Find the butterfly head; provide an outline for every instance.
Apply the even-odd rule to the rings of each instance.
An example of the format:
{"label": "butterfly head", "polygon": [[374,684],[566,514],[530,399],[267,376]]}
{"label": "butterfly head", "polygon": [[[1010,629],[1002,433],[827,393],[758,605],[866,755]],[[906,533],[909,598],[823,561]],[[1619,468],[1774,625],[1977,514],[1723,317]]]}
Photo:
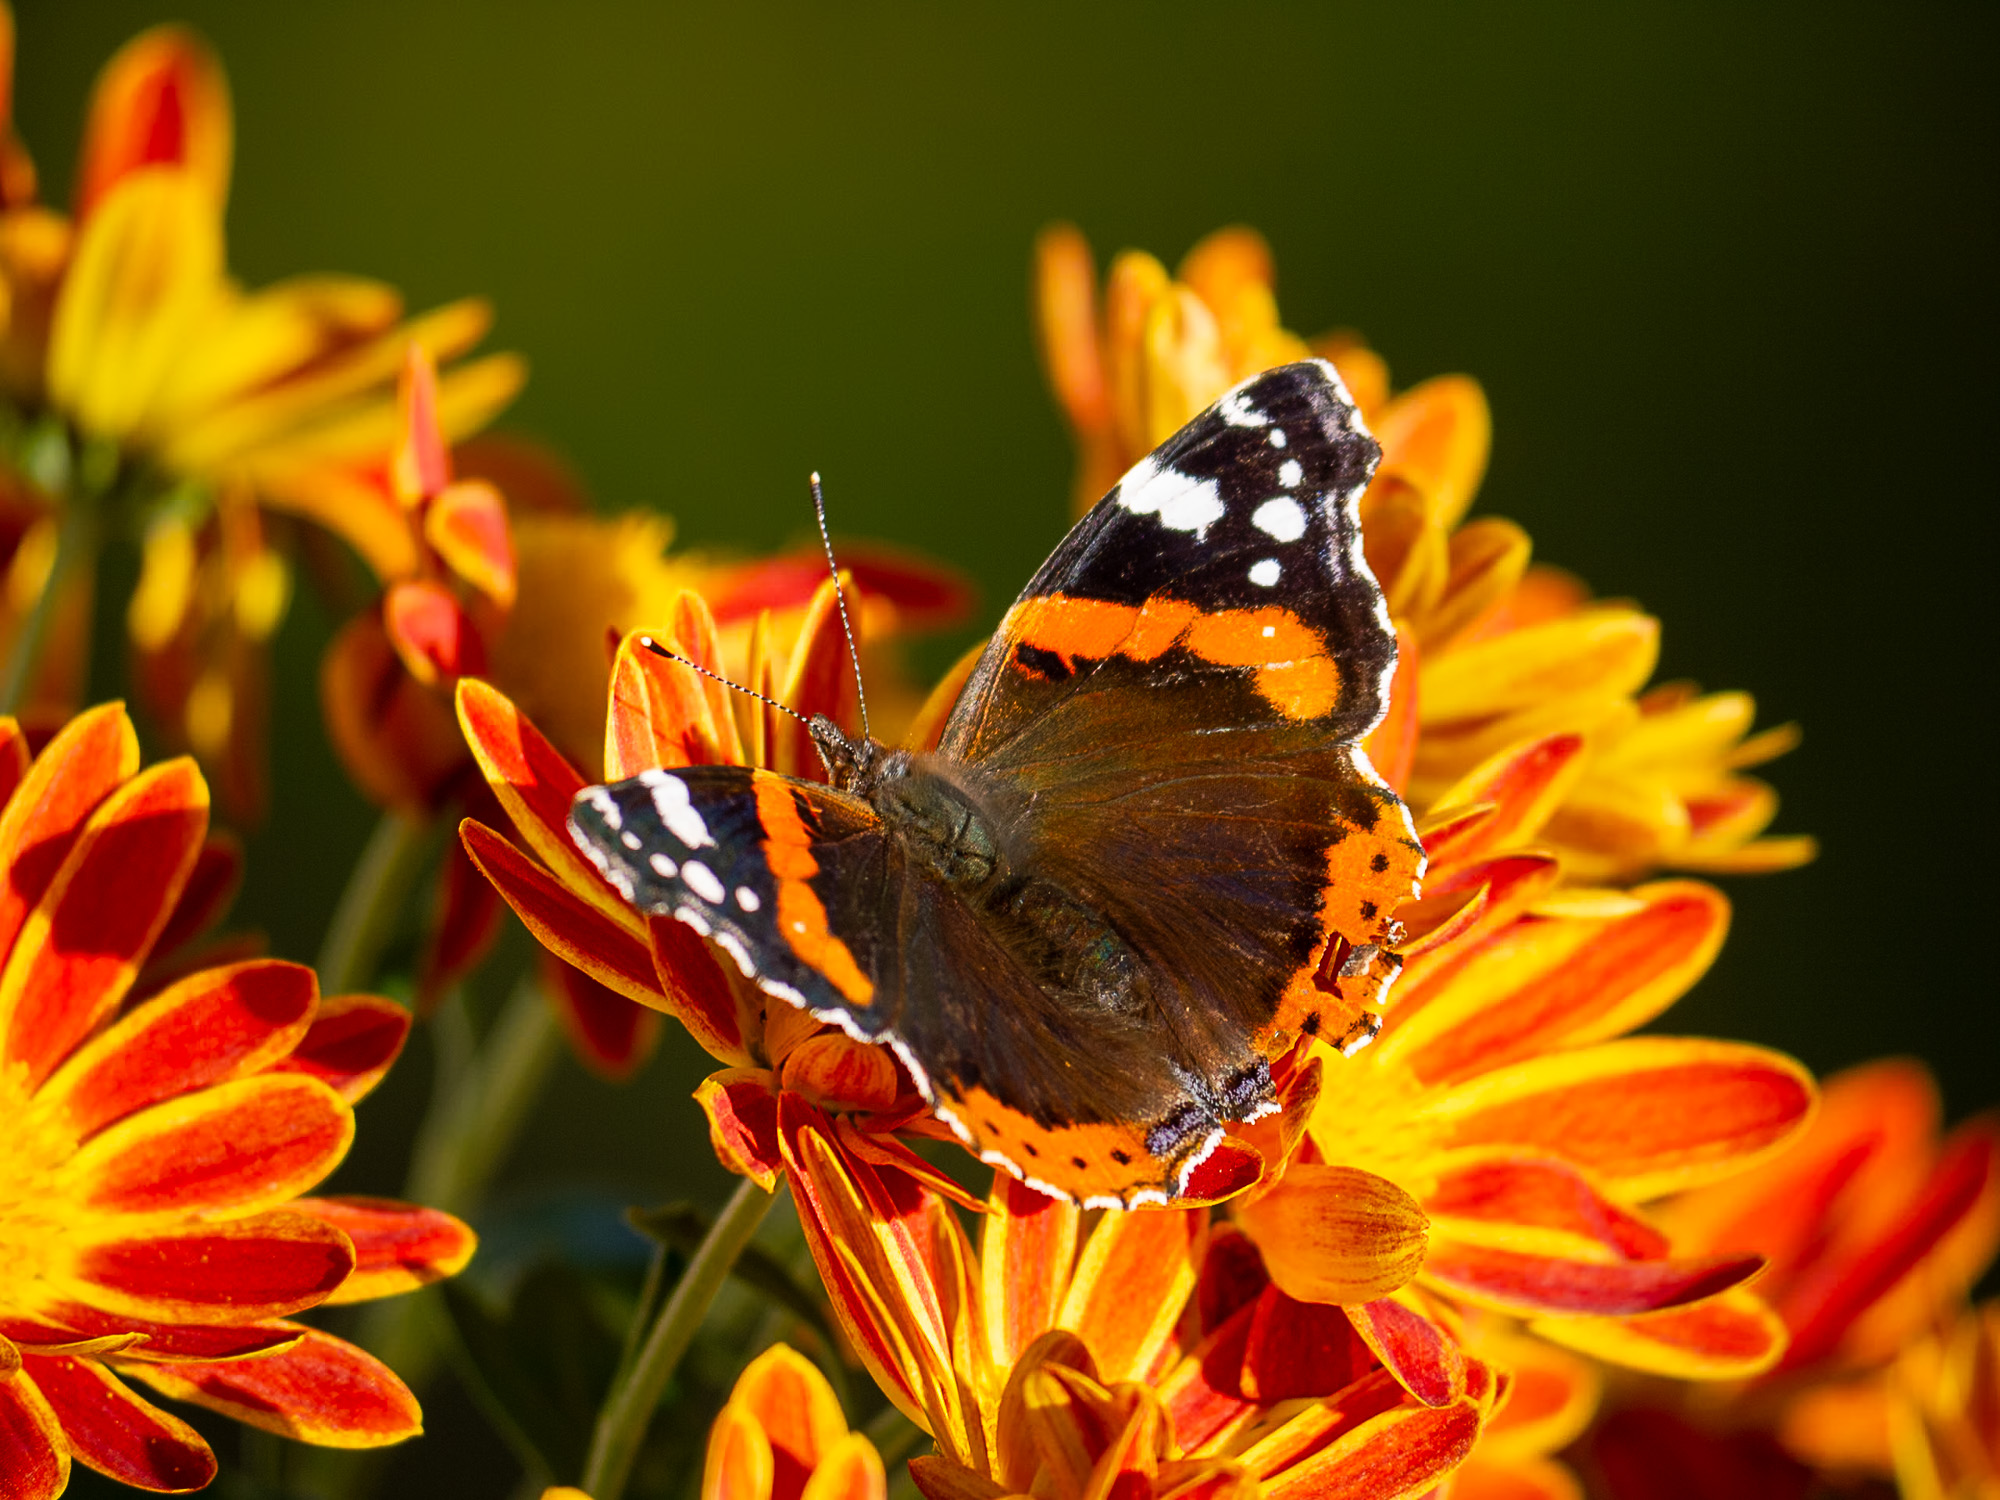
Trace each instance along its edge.
{"label": "butterfly head", "polygon": [[866,734],[851,738],[826,715],[814,715],[808,722],[812,743],[827,771],[829,783],[837,789],[861,794],[873,781],[886,748]]}

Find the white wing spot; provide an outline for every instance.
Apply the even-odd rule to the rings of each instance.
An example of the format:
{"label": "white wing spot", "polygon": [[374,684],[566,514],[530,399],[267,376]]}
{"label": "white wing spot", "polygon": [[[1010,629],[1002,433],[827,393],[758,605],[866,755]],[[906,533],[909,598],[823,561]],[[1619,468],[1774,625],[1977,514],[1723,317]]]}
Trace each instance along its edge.
{"label": "white wing spot", "polygon": [[1275,626],[1269,625],[1262,628],[1262,636],[1265,638],[1272,638],[1275,634]]}
{"label": "white wing spot", "polygon": [[663,879],[674,879],[678,873],[678,868],[674,861],[664,854],[656,852],[649,857],[649,863],[654,872]]}
{"label": "white wing spot", "polygon": [[642,847],[642,841],[638,835],[630,830],[626,830],[620,834],[621,843],[629,850],[636,851]]}
{"label": "white wing spot", "polygon": [[761,899],[754,890],[746,886],[739,886],[734,893],[736,901],[743,911],[753,913],[760,909]]}
{"label": "white wing spot", "polygon": [[1157,514],[1161,524],[1173,530],[1192,532],[1198,540],[1205,540],[1206,529],[1225,514],[1226,509],[1217,479],[1200,480],[1171,468],[1160,468],[1150,456],[1138,462],[1119,484],[1119,505],[1135,514]]}
{"label": "white wing spot", "polygon": [[662,774],[649,782],[656,811],[668,830],[689,848],[713,847],[715,843],[700,813],[692,805],[686,784],[677,777]]}
{"label": "white wing spot", "polygon": [[733,934],[725,931],[717,931],[713,937],[714,942],[729,954],[745,977],[751,977],[754,973],[754,964],[748,950]]}
{"label": "white wing spot", "polygon": [[1218,402],[1217,411],[1229,425],[1240,427],[1265,427],[1271,421],[1265,414],[1249,405],[1242,392],[1240,389],[1229,393]]}
{"label": "white wing spot", "polygon": [[616,831],[622,827],[622,816],[615,800],[607,788],[601,786],[590,789],[587,798],[590,804],[600,815],[609,829]]}
{"label": "white wing spot", "polygon": [[1276,559],[1269,558],[1258,561],[1251,567],[1248,574],[1250,581],[1262,587],[1272,587],[1278,582],[1281,574],[1281,566]]}
{"label": "white wing spot", "polygon": [[713,871],[701,862],[690,860],[681,865],[681,878],[696,894],[711,904],[720,904],[724,898],[724,887]]}
{"label": "white wing spot", "polygon": [[1303,536],[1307,528],[1307,515],[1300,503],[1289,496],[1280,496],[1264,501],[1252,515],[1252,522],[1260,530],[1280,542],[1292,542]]}
{"label": "white wing spot", "polygon": [[1284,428],[1273,426],[1268,434],[1268,441],[1271,446],[1282,449],[1286,447],[1288,439]]}
{"label": "white wing spot", "polygon": [[1279,472],[1280,483],[1287,488],[1293,488],[1301,483],[1303,476],[1303,468],[1297,460],[1287,459],[1281,464]]}
{"label": "white wing spot", "polygon": [[705,917],[694,908],[687,906],[675,908],[672,917],[693,929],[697,934],[705,937],[710,935],[711,927]]}

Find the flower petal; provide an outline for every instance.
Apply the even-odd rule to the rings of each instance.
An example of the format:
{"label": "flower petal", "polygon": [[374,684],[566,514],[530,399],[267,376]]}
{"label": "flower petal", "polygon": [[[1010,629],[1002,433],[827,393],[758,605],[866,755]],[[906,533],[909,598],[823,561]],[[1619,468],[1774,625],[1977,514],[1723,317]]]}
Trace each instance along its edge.
{"label": "flower petal", "polygon": [[1266,1407],[1296,1398],[1329,1396],[1374,1371],[1374,1357],[1343,1310],[1330,1304],[1299,1302],[1271,1285],[1259,1296],[1251,1320],[1243,1355],[1239,1387],[1244,1397]]}
{"label": "flower petal", "polygon": [[1575,696],[1631,694],[1651,676],[1658,656],[1659,621],[1628,607],[1604,605],[1584,609],[1571,616],[1461,645],[1455,650],[1431,655],[1424,664],[1420,703],[1425,726],[1494,716]]}
{"label": "flower petal", "polygon": [[[623,780],[647,770],[716,763],[721,746],[701,677],[682,663],[662,657],[642,644],[643,635],[627,634],[614,655],[606,726],[605,773],[608,781]],[[662,644],[685,655],[678,642],[670,638]]]}
{"label": "flower petal", "polygon": [[[842,609],[843,590],[852,595],[852,577],[843,573],[839,579],[826,579],[814,593],[799,629],[777,699],[808,719],[821,714],[839,723],[848,722],[847,704],[853,679]],[[766,766],[783,774],[823,782],[826,772],[813,743],[809,724],[768,710]]]}
{"label": "flower petal", "polygon": [[200,972],[138,1006],[74,1054],[43,1089],[43,1101],[59,1109],[65,1126],[80,1139],[153,1103],[256,1071],[289,1052],[306,1035],[317,1001],[317,979],[308,967],[274,960],[255,961]]}
{"label": "flower petal", "polygon": [[289,1207],[338,1229],[351,1242],[355,1255],[353,1271],[326,1300],[329,1306],[401,1294],[457,1273],[471,1260],[478,1239],[464,1222],[442,1211],[393,1200],[365,1197],[296,1198]]}
{"label": "flower petal", "polygon": [[269,1073],[226,1083],[153,1106],[102,1131],[60,1169],[64,1190],[83,1206],[102,1213],[178,1217],[227,1210],[239,1213],[281,1203],[316,1184],[342,1159],[353,1137],[353,1115],[346,1102],[319,1080],[296,1074]]}
{"label": "flower petal", "polygon": [[[1442,1481],[1469,1456],[1479,1435],[1483,1414],[1479,1404],[1469,1396],[1441,1408],[1401,1405],[1371,1416],[1329,1444],[1273,1471],[1256,1461],[1255,1450],[1243,1457],[1263,1480],[1265,1495],[1273,1500],[1393,1500],[1421,1495]],[[1377,1378],[1393,1392],[1397,1388],[1383,1376]],[[1358,1394],[1370,1394],[1364,1381]]]}
{"label": "flower petal", "polygon": [[998,1367],[1010,1368],[1026,1348],[1056,1325],[1074,1261],[1081,1216],[1075,1205],[1043,1194],[1003,1172],[995,1172],[989,1199],[991,1212],[981,1218],[982,1303],[988,1351]]}
{"label": "flower petal", "polygon": [[831,1028],[809,1037],[786,1053],[780,1071],[783,1086],[801,1093],[823,1106],[866,1112],[882,1112],[893,1108],[902,1090],[894,1057],[885,1047],[863,1043]]}
{"label": "flower petal", "polygon": [[427,1016],[451,986],[471,974],[488,957],[499,934],[502,904],[496,889],[481,875],[460,842],[452,842],[444,853],[419,971],[416,1011]]}
{"label": "flower petal", "polygon": [[1429,379],[1401,393],[1371,420],[1370,426],[1383,449],[1383,470],[1393,470],[1425,493],[1430,502],[1433,524],[1444,530],[1453,527],[1469,507],[1483,477],[1491,438],[1491,411],[1477,382],[1465,376],[1451,375]]}
{"label": "flower petal", "polygon": [[1607,1190],[1626,1199],[1646,1199],[1732,1173],[1781,1146],[1807,1119],[1815,1101],[1811,1078],[1797,1062],[1765,1049],[1714,1041],[1647,1037],[1616,1041],[1530,1060],[1464,1082],[1420,1110],[1413,1121],[1440,1148],[1506,1145],[1575,1162]]}
{"label": "flower petal", "polygon": [[1437,1234],[1467,1241],[1501,1244],[1523,1237],[1521,1231],[1544,1230],[1577,1242],[1580,1251],[1594,1245],[1619,1258],[1657,1260],[1670,1254],[1668,1237],[1631,1213],[1603,1198],[1576,1167],[1560,1159],[1531,1157],[1503,1149],[1491,1155],[1459,1159],[1440,1172],[1422,1199]]}
{"label": "flower petal", "polygon": [[1452,1083],[1546,1052],[1620,1035],[1657,1016],[1706,972],[1727,933],[1729,905],[1718,891],[1695,882],[1661,882],[1629,893],[1643,905],[1631,914],[1605,919],[1520,920],[1456,965],[1435,999],[1423,994],[1423,1013],[1406,1020],[1382,1043],[1428,1087]]}
{"label": "flower petal", "polygon": [[753,1414],[732,1401],[725,1405],[710,1428],[700,1500],[772,1500],[774,1480],[774,1457],[768,1437]]}
{"label": "flower petal", "polygon": [[738,1175],[752,1178],[767,1192],[775,1191],[783,1164],[777,1129],[778,1103],[768,1070],[757,1068],[723,1070],[706,1078],[693,1095],[708,1119],[712,1146],[721,1165]]}
{"label": "flower petal", "polygon": [[1416,754],[1420,724],[1417,708],[1420,657],[1417,636],[1406,628],[1396,628],[1397,663],[1383,719],[1363,741],[1363,749],[1377,773],[1388,786],[1400,792],[1406,787]]}
{"label": "flower petal", "polygon": [[51,1323],[37,1326],[18,1319],[6,1320],[10,1333],[18,1333],[24,1343],[35,1342],[58,1352],[56,1345],[97,1344],[136,1337],[138,1341],[119,1351],[126,1360],[150,1362],[213,1361],[260,1356],[296,1343],[303,1331],[295,1325],[161,1324],[75,1302],[58,1301],[42,1310]]}
{"label": "flower petal", "polygon": [[140,1398],[98,1360],[30,1357],[25,1369],[60,1417],[64,1435],[76,1460],[122,1483],[146,1490],[176,1492],[204,1488],[217,1474],[217,1462],[207,1443],[191,1426]]}
{"label": "flower petal", "polygon": [[57,1415],[32,1380],[18,1375],[0,1380],[0,1480],[5,1500],[55,1500],[67,1486],[71,1468],[70,1451]]}
{"label": "flower petal", "polygon": [[[140,759],[136,735],[122,704],[112,703],[85,710],[67,723],[36,758],[0,813],[0,865],[8,874],[0,884],[0,955],[9,954],[30,911],[41,901],[88,816],[113,789],[137,773]],[[7,765],[16,765],[19,741],[11,739]]]}
{"label": "flower petal", "polygon": [[322,1303],[355,1269],[355,1251],[343,1233],[307,1213],[275,1212],[227,1222],[176,1227],[144,1235],[79,1244],[62,1279],[76,1285],[75,1295],[114,1315],[125,1313],[154,1322],[242,1323],[280,1316]]}
{"label": "flower petal", "polygon": [[475,676],[487,671],[488,653],[484,636],[474,619],[446,586],[428,578],[393,582],[382,601],[384,629],[400,660],[416,681],[429,687],[464,676]]}
{"label": "flower petal", "polygon": [[1393,1298],[1380,1298],[1343,1309],[1355,1332],[1384,1367],[1394,1375],[1403,1388],[1427,1406],[1441,1407],[1463,1396],[1466,1386],[1466,1362],[1453,1338],[1429,1318]]}
{"label": "flower petal", "polygon": [[1422,1266],[1428,1224],[1415,1199],[1389,1180],[1351,1167],[1295,1162],[1274,1192],[1237,1204],[1235,1219],[1257,1243],[1274,1282],[1299,1301],[1356,1304],[1384,1296],[1407,1283]]}
{"label": "flower petal", "polygon": [[834,1391],[818,1368],[787,1345],[775,1344],[747,1365],[732,1391],[730,1404],[746,1411],[769,1439],[777,1472],[773,1493],[780,1497],[795,1497],[807,1474],[847,1435],[847,1425]]}
{"label": "flower petal", "polygon": [[1684,1305],[1735,1286],[1762,1268],[1762,1258],[1754,1256],[1599,1262],[1457,1242],[1440,1237],[1434,1240],[1425,1262],[1425,1276],[1466,1301],[1518,1311],[1624,1316]]}
{"label": "flower petal", "polygon": [[319,1331],[290,1324],[277,1325],[301,1335],[299,1344],[263,1357],[215,1364],[121,1365],[121,1372],[133,1375],[171,1397],[199,1404],[256,1427],[324,1447],[365,1448],[400,1442],[421,1432],[421,1414],[413,1394],[387,1367],[357,1347]]}
{"label": "flower petal", "polygon": [[1604,1361],[1678,1379],[1744,1380],[1769,1370],[1783,1354],[1786,1336],[1783,1322],[1754,1294],[1738,1287],[1714,1297],[1683,1307],[1623,1318],[1549,1316],[1535,1319],[1529,1329],[1542,1338]]}
{"label": "flower petal", "polygon": [[[1516,744],[1486,759],[1436,799],[1425,819],[1424,847],[1433,865],[1448,868],[1530,840],[1569,791],[1584,768],[1582,735],[1566,733],[1543,736]],[[1482,817],[1449,819],[1452,809],[1489,806],[1493,809]]]}
{"label": "flower petal", "polygon": [[239,892],[245,869],[245,853],[241,841],[227,832],[211,831],[201,850],[170,919],[156,941],[153,950],[160,955],[172,954],[183,945],[194,941],[220,922]]}
{"label": "flower petal", "polygon": [[412,1025],[409,1012],[389,999],[367,995],[351,995],[323,999],[305,1036],[289,1056],[274,1064],[270,1071],[301,1073],[325,1083],[350,1104],[360,1100],[375,1087],[399,1054]]}
{"label": "flower petal", "polygon": [[21,1068],[29,1087],[40,1084],[87,1033],[123,998],[151,945],[166,922],[202,844],[208,817],[208,791],[193,761],[183,758],[141,772],[105,798],[74,842],[49,887],[23,925],[13,954],[0,974],[0,1055]]}
{"label": "flower petal", "polygon": [[469,678],[459,683],[456,698],[460,726],[487,782],[530,849],[572,896],[603,914],[616,925],[636,934],[642,926],[639,917],[576,847],[566,827],[571,801],[584,785],[583,778],[510,700],[486,683]]}
{"label": "flower petal", "polygon": [[856,1432],[844,1435],[825,1452],[802,1492],[801,1500],[886,1500],[887,1490],[886,1475],[880,1455],[865,1435]]}
{"label": "flower petal", "polygon": [[513,606],[517,585],[516,563],[506,505],[498,490],[483,480],[465,480],[446,487],[426,508],[423,522],[424,536],[449,568],[502,610]]}
{"label": "flower petal", "polygon": [[1149,1378],[1169,1352],[1173,1331],[1196,1283],[1205,1244],[1208,1215],[1205,1210],[1162,1210],[1155,1212],[1115,1212],[1104,1215],[1082,1248],[1056,1325],[1076,1333],[1088,1347],[1103,1378],[1109,1382]]}
{"label": "flower petal", "polygon": [[629,1078],[650,1055],[659,1036],[660,1018],[656,1011],[637,1004],[559,958],[547,954],[542,966],[544,989],[578,1057],[594,1071],[616,1082]]}
{"label": "flower petal", "polygon": [[185,169],[218,214],[228,191],[232,150],[232,115],[226,79],[218,60],[201,39],[182,26],[156,26],[127,41],[104,67],[94,85],[76,170],[75,211],[78,220],[87,218],[112,187],[137,169],[169,164]]}

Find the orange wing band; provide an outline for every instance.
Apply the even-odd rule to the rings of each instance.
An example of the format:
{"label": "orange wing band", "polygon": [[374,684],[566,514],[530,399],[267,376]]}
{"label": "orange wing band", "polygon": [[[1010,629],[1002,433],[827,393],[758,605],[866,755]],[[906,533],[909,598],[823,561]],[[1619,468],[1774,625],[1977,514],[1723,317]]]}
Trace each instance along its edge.
{"label": "orange wing band", "polygon": [[823,975],[850,1004],[865,1007],[872,1003],[874,988],[843,941],[830,933],[825,907],[809,881],[819,868],[810,848],[811,841],[786,779],[761,769],[752,773],[759,822],[765,834],[762,848],[777,888],[776,918],[781,935],[801,960]]}

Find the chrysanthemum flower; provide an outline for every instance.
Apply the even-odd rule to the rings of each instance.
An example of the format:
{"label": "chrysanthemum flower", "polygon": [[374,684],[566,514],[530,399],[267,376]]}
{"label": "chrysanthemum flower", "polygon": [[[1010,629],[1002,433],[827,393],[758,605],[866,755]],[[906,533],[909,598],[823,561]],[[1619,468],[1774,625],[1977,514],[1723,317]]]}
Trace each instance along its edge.
{"label": "chrysanthemum flower", "polygon": [[450,1216],[383,1200],[300,1197],[339,1164],[353,1136],[353,1105],[384,1073],[408,1030],[406,1012],[372,996],[321,1000],[311,970],[270,959],[241,962],[150,986],[141,973],[154,947],[195,926],[213,891],[199,869],[208,822],[206,785],[185,758],[140,771],[135,735],[115,704],[80,715],[31,764],[18,726],[0,721],[0,1085],[7,1140],[0,1162],[0,1472],[8,1496],[36,1500],[60,1493],[75,1460],[145,1490],[197,1489],[215,1475],[215,1457],[193,1428],[136,1394],[130,1381],[303,1441],[350,1447],[396,1442],[420,1430],[417,1403],[394,1374],[358,1348],[289,1319],[305,1308],[399,1293],[459,1269],[473,1250],[471,1231]]}
{"label": "chrysanthemum flower", "polygon": [[[1712,1378],[1753,1373],[1777,1358],[1783,1335],[1770,1311],[1737,1286],[1760,1267],[1754,1243],[1692,1255],[1636,1211],[1643,1202],[1740,1172],[1786,1143],[1805,1122],[1815,1097],[1810,1077],[1793,1061],[1751,1045],[1659,1037],[1619,1038],[1658,1015],[1705,971],[1722,942],[1728,911],[1719,893],[1692,881],[1662,881],[1621,891],[1556,886],[1557,862],[1533,846],[1578,740],[1560,735],[1497,758],[1449,793],[1420,828],[1432,861],[1423,899],[1407,910],[1406,965],[1376,1043],[1348,1057],[1330,1055],[1306,1147],[1274,1190],[1244,1200],[1236,1217],[1258,1242],[1278,1283],[1304,1299],[1355,1304],[1374,1267],[1406,1248],[1373,1232],[1349,1232],[1345,1195],[1357,1170],[1396,1183],[1428,1220],[1417,1283],[1398,1303],[1451,1322],[1449,1306],[1472,1306],[1529,1318],[1537,1333],[1612,1360],[1671,1374]],[[1420,1390],[1423,1370],[1404,1370]]]}
{"label": "chrysanthemum flower", "polygon": [[1640,1500],[1665,1492],[1659,1449],[1701,1447],[1716,1483],[1748,1497],[1787,1454],[1797,1472],[1888,1477],[1899,1465],[1895,1415],[1906,1400],[1951,1403],[1945,1386],[1925,1383],[1951,1365],[1950,1357],[1898,1369],[1898,1357],[1919,1346],[1942,1350],[1935,1332],[1964,1315],[1966,1296],[2000,1248],[2000,1118],[1977,1116],[1940,1140],[1936,1088],[1920,1065],[1891,1059],[1850,1070],[1827,1081],[1822,1111],[1794,1148],[1743,1177],[1687,1195],[1664,1209],[1677,1243],[1704,1255],[1755,1248],[1770,1260],[1756,1289],[1782,1320],[1790,1338],[1783,1359],[1769,1375],[1718,1400],[1648,1390],[1636,1393],[1597,1435],[1596,1449],[1620,1496]]}
{"label": "chrysanthemum flower", "polygon": [[1897,1477],[1904,1500],[1988,1500],[2000,1492],[2000,1301],[1965,1310],[1953,1323],[1915,1345],[1897,1363],[1891,1426]]}
{"label": "chrysanthemum flower", "polygon": [[[398,514],[369,504],[367,476],[383,467],[396,433],[392,381],[412,341],[449,360],[476,344],[490,320],[484,305],[467,300],[407,322],[395,290],[364,278],[313,275],[246,293],[226,273],[222,224],[233,140],[228,90],[216,59],[190,32],[166,26],[137,36],[108,63],[92,95],[70,217],[39,204],[17,179],[0,208],[0,391],[14,410],[20,450],[5,456],[38,490],[49,554],[65,520],[117,490],[152,504],[141,587],[130,621],[141,664],[159,678],[151,695],[173,709],[166,726],[218,766],[250,758],[261,730],[263,651],[288,599],[289,565],[256,524],[231,513],[256,507],[305,516],[346,539],[382,577],[409,570],[410,540]],[[459,366],[437,388],[438,419],[453,436],[474,430],[510,399],[523,379],[519,359],[500,354]],[[88,568],[45,576],[55,589],[86,589]],[[234,771],[228,780],[254,796],[255,780]]]}
{"label": "chrysanthemum flower", "polygon": [[1398,628],[1402,678],[1417,688],[1407,710],[1416,755],[1402,789],[1420,813],[1489,757],[1525,740],[1563,732],[1583,735],[1585,749],[1540,833],[1573,881],[1634,879],[1650,869],[1770,870],[1810,858],[1810,840],[1758,838],[1777,810],[1774,792],[1739,772],[1792,746],[1790,728],[1748,736],[1755,705],[1741,692],[1706,696],[1679,684],[1641,693],[1657,662],[1659,622],[1628,604],[1595,600],[1567,574],[1530,565],[1530,539],[1510,521],[1466,518],[1486,465],[1492,422],[1480,387],[1462,375],[1433,378],[1392,397],[1385,362],[1348,333],[1306,341],[1279,324],[1270,251],[1252,230],[1225,228],[1193,247],[1173,277],[1151,256],[1128,250],[1112,263],[1100,307],[1090,250],[1074,228],[1048,230],[1038,245],[1038,319],[1046,368],[1078,443],[1077,508],[1088,507],[1131,465],[1236,382],[1274,364],[1318,354],[1335,362],[1384,452],[1361,508],[1367,552]]}
{"label": "chrysanthemum flower", "polygon": [[790,1095],[780,1102],[780,1136],[800,1216],[843,1328],[886,1395],[936,1440],[936,1456],[913,1460],[912,1475],[929,1500],[992,1500],[1008,1493],[1074,1500],[1090,1496],[1393,1497],[1425,1494],[1464,1461],[1503,1395],[1505,1376],[1448,1345],[1414,1317],[1401,1332],[1435,1344],[1445,1387],[1430,1404],[1411,1398],[1378,1363],[1374,1336],[1335,1308],[1297,1302],[1271,1283],[1249,1241],[1202,1208],[1088,1214],[996,1174],[975,1253],[947,1198],[887,1160],[870,1158],[839,1138],[853,1129]]}

